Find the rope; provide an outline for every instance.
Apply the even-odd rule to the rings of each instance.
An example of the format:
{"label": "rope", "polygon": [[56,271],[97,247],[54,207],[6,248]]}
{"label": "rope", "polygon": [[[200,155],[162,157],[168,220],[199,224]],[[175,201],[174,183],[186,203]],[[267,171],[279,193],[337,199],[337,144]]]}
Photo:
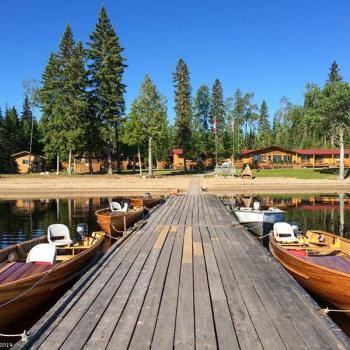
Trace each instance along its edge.
{"label": "rope", "polygon": [[21,337],[21,339],[23,342],[27,342],[28,338],[28,336],[26,334],[26,330],[24,330],[23,333],[19,334],[4,334],[0,333],[0,336],[5,337]]}
{"label": "rope", "polygon": [[[111,224],[111,225],[116,232],[120,234],[125,234],[123,233],[127,231],[122,230],[124,231],[120,231],[115,228],[114,224]],[[108,234],[107,236],[109,236]],[[113,236],[112,238],[114,238]]]}
{"label": "rope", "polygon": [[0,304],[0,308],[4,307],[15,301],[19,299],[28,293],[39,284],[46,279],[49,274],[50,273],[54,270],[57,265],[53,265],[55,266],[53,267],[47,271],[43,277],[41,278],[29,288],[22,293],[18,295],[12,299],[2,304]]}
{"label": "rope", "polygon": [[326,308],[320,309],[320,313],[323,315],[327,315],[330,312],[335,312],[346,313],[350,313],[350,310],[345,310],[333,309],[329,309],[327,306]]}
{"label": "rope", "polygon": [[[114,236],[107,234],[105,231],[104,235],[113,239],[117,240],[121,237],[112,237]],[[124,233],[124,231],[120,232],[123,233]],[[116,231],[119,233],[117,230]]]}
{"label": "rope", "polygon": [[267,233],[267,234],[257,237],[257,239],[262,239],[270,235],[270,233]]}

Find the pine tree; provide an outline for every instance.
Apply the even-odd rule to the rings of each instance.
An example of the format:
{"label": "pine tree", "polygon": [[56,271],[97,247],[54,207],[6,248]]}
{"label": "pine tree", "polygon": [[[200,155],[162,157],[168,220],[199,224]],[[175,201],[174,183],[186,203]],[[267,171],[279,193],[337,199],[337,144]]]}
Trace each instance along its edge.
{"label": "pine tree", "polygon": [[149,75],[146,75],[140,89],[140,94],[132,103],[131,111],[128,116],[124,132],[124,140],[129,144],[138,146],[138,153],[140,148],[145,149],[148,143],[148,153],[149,171],[148,176],[153,178],[152,151],[155,148],[161,155],[163,145],[166,144],[167,138],[167,125],[166,104],[164,99],[158,91],[151,79]]}
{"label": "pine tree", "polygon": [[259,147],[266,147],[270,145],[271,145],[271,131],[269,121],[267,105],[265,100],[263,100],[260,109],[260,113],[258,119],[258,139]]}
{"label": "pine tree", "polygon": [[213,127],[213,131],[215,138],[215,148],[216,166],[218,163],[218,153],[219,143],[222,138],[224,132],[225,124],[225,108],[224,103],[223,92],[221,84],[219,79],[216,79],[214,83],[212,88],[211,103],[211,118]]}
{"label": "pine tree", "polygon": [[32,126],[32,121],[33,115],[30,106],[29,98],[26,94],[25,97],[23,105],[23,109],[21,115],[20,124],[21,132],[21,146],[23,150],[29,151],[30,147],[31,132]]}
{"label": "pine tree", "polygon": [[44,145],[44,152],[50,163],[56,155],[57,159],[57,173],[59,172],[60,148],[59,125],[56,121],[61,117],[60,105],[62,85],[61,80],[59,60],[57,54],[51,53],[46,67],[42,75],[42,85],[37,94],[38,102],[42,112],[42,116],[40,120],[39,127],[42,137],[42,141]]}
{"label": "pine tree", "polygon": [[211,123],[210,118],[211,107],[210,98],[209,88],[205,85],[201,85],[197,91],[194,101],[192,122],[191,149],[191,156],[195,158],[201,157],[203,154],[207,154],[211,147],[210,127]]}
{"label": "pine tree", "polygon": [[339,73],[339,67],[335,60],[334,62],[333,60],[328,76],[328,79],[326,83],[329,84],[336,82],[338,82],[342,80],[342,78]]}
{"label": "pine tree", "polygon": [[192,107],[191,97],[190,74],[187,66],[183,59],[180,59],[173,74],[173,80],[175,91],[175,107],[176,119],[175,124],[177,133],[177,137],[178,145],[183,149],[184,163],[184,167],[185,171],[187,170],[186,163],[186,156],[188,149],[191,133]]}
{"label": "pine tree", "polygon": [[120,172],[119,146],[119,133],[125,108],[124,94],[126,90],[126,86],[122,81],[123,74],[126,67],[125,63],[125,59],[122,55],[123,48],[120,45],[119,40],[108,17],[105,7],[103,6],[100,12],[97,24],[94,32],[90,35],[90,39],[88,53],[91,90],[91,95],[95,112],[102,125],[106,126],[108,144],[109,166],[109,173],[112,173],[111,155],[112,143],[112,130],[114,129],[115,133],[118,170]]}

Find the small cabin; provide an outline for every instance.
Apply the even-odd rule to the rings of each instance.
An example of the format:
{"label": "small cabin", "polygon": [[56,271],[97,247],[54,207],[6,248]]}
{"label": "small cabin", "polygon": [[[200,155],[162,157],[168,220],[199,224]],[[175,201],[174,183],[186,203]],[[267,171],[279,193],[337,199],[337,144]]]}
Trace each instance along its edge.
{"label": "small cabin", "polygon": [[45,157],[39,155],[31,154],[30,156],[30,152],[26,151],[22,151],[11,155],[11,166],[12,172],[18,173],[22,174],[29,173],[30,169],[33,172],[40,172],[44,171],[45,159]]}
{"label": "small cabin", "polygon": [[172,151],[173,160],[172,161],[172,168],[175,170],[182,169],[180,170],[184,169],[184,162],[183,149],[179,148],[174,148]]}
{"label": "small cabin", "polygon": [[[84,156],[75,156],[74,159],[73,168],[73,172],[77,174],[86,174],[90,173],[89,164],[89,159],[87,156],[83,155]],[[92,163],[92,171],[93,173],[97,173],[101,171],[101,161],[100,159],[96,157],[92,157],[91,159]]]}

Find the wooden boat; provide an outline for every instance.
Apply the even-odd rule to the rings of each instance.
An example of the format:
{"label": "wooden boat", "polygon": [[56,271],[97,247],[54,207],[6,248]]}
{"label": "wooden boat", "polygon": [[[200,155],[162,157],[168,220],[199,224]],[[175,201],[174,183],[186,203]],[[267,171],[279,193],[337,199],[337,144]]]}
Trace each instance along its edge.
{"label": "wooden boat", "polygon": [[118,211],[113,211],[109,208],[101,209],[95,212],[96,218],[97,216],[97,221],[104,232],[111,236],[116,237],[122,235],[125,228],[131,227],[132,225],[143,217],[143,207],[138,208],[130,209],[126,212]]}
{"label": "wooden boat", "polygon": [[42,243],[47,243],[47,237],[44,236],[2,249],[0,251],[0,330],[6,329],[8,325],[28,314],[39,306],[51,300],[54,296],[63,291],[66,286],[76,278],[94,262],[101,255],[101,249],[104,238],[104,232],[94,232],[83,241],[69,246],[56,247],[56,258],[54,264],[26,262],[26,257],[32,248]]}
{"label": "wooden boat", "polygon": [[274,234],[270,234],[269,241],[270,250],[272,254],[293,276],[301,285],[343,310],[350,310],[350,240],[327,232],[314,230],[309,230],[305,234],[298,237],[295,242],[287,243],[277,242],[276,238]]}
{"label": "wooden boat", "polygon": [[143,196],[141,197],[131,197],[130,200],[130,204],[135,208],[143,207],[147,209],[149,209],[159,204],[160,204],[163,199],[160,197]]}

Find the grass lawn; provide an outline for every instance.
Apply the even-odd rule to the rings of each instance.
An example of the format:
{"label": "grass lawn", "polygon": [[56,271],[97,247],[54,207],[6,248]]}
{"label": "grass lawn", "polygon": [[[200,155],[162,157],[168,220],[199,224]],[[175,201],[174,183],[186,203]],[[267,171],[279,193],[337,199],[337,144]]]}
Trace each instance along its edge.
{"label": "grass lawn", "polygon": [[296,169],[290,169],[284,168],[286,169],[252,169],[253,176],[257,177],[286,177],[302,179],[337,179],[338,173],[338,169],[325,169],[327,170],[317,169],[306,168]]}

